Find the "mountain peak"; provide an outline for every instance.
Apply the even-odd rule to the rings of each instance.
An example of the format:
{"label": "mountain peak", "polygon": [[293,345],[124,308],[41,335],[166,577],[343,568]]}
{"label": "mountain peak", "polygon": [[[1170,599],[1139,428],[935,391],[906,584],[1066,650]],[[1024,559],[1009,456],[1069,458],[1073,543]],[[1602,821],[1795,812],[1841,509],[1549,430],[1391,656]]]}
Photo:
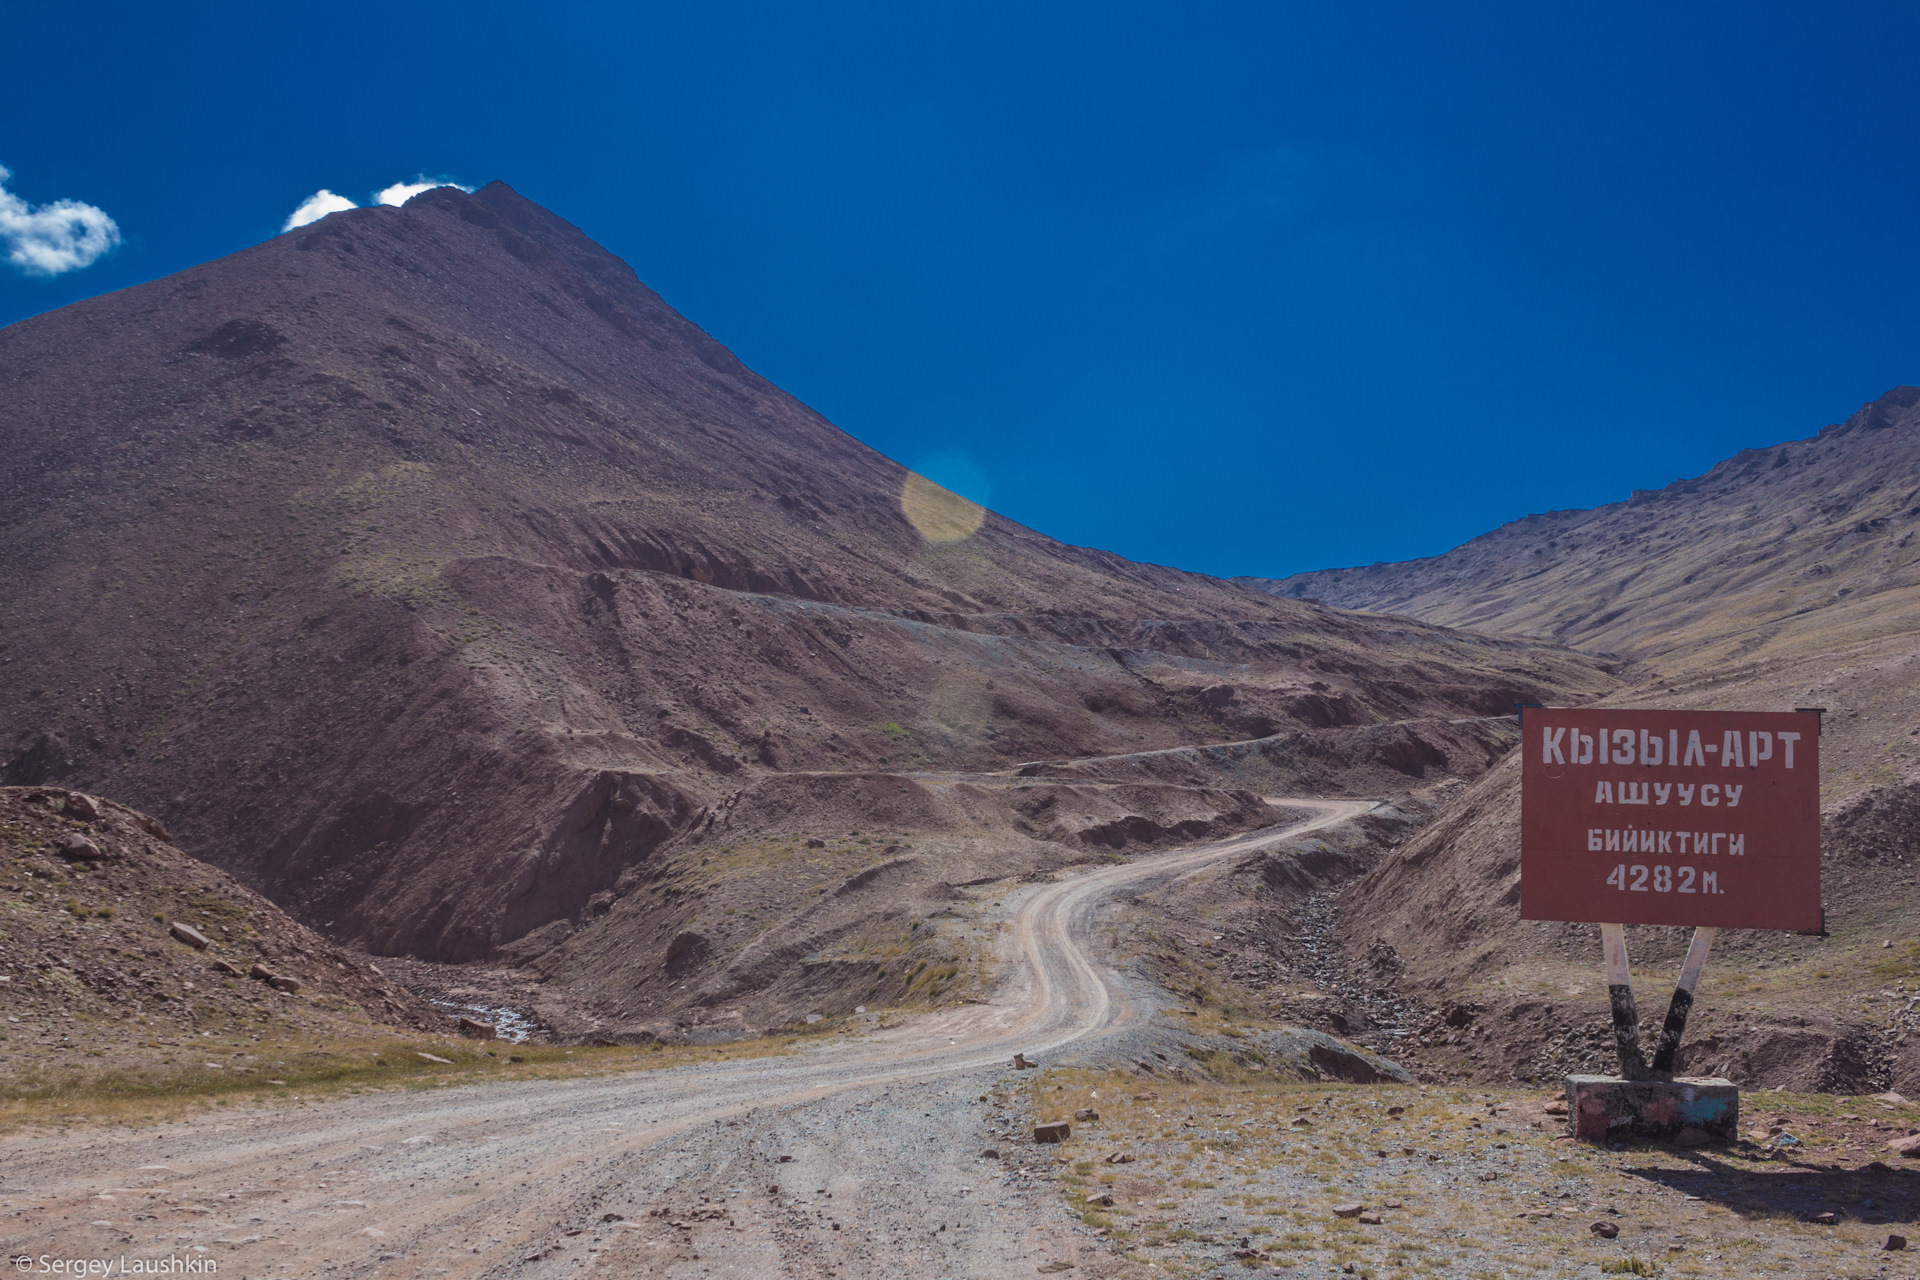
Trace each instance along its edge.
{"label": "mountain peak", "polygon": [[1874,430],[1888,429],[1900,425],[1912,425],[1918,416],[1911,412],[1920,402],[1920,387],[1900,385],[1876,399],[1865,404],[1843,423],[1829,426],[1819,434],[1823,437],[1831,433],[1855,429]]}
{"label": "mountain peak", "polygon": [[[1554,690],[1588,693],[1609,683],[1596,664],[1564,654],[1333,614],[1203,577],[1064,545],[974,507],[964,521],[916,522],[909,474],[750,371],[577,228],[497,182],[470,194],[440,187],[395,208],[349,210],[174,277],[65,308],[0,332],[0,778],[86,782],[151,809],[210,857],[319,926],[373,948],[455,960],[554,943],[593,902],[629,892],[660,859],[734,812],[841,811],[887,770],[977,768],[1434,716],[1442,745],[1464,732],[1444,722]],[[1343,744],[1328,757],[1394,773],[1452,757],[1399,742],[1390,758]]]}

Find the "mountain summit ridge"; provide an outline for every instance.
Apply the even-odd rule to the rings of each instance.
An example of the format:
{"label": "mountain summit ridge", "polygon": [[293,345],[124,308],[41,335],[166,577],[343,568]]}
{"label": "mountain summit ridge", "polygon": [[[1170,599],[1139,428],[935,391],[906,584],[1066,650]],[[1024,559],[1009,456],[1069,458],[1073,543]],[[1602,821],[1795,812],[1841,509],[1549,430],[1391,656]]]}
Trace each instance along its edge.
{"label": "mountain summit ridge", "polygon": [[1550,639],[1573,646],[1703,664],[1741,659],[1801,643],[1827,644],[1883,624],[1888,611],[1920,620],[1920,505],[1920,387],[1899,386],[1811,437],[1739,452],[1700,475],[1591,509],[1536,513],[1508,523],[1438,556],[1355,568],[1312,571],[1280,579],[1236,579],[1252,588],[1341,607],[1402,614],[1449,626]]}

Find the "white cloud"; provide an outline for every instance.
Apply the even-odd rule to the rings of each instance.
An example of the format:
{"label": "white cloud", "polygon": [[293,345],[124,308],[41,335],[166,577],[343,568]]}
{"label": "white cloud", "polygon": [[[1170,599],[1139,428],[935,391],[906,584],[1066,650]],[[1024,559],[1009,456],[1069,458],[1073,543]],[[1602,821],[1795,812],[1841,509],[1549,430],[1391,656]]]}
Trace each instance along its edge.
{"label": "white cloud", "polygon": [[[288,219],[283,228],[283,233],[311,223],[332,213],[359,207],[351,200],[323,188],[301,204]],[[415,196],[442,186],[451,186],[470,193],[472,189],[455,183],[441,182],[420,177],[413,182],[395,183],[375,193],[371,201],[378,206],[400,207]]]}
{"label": "white cloud", "polygon": [[357,208],[354,202],[323,188],[319,190],[300,204],[289,217],[283,227],[283,233],[316,221],[332,213]]}
{"label": "white cloud", "polygon": [[410,199],[426,191],[445,186],[453,186],[460,190],[470,193],[472,189],[458,184],[427,180],[422,178],[410,183],[396,183],[378,192],[375,198],[379,204],[396,207],[403,205]]}
{"label": "white cloud", "polygon": [[98,207],[64,198],[35,208],[3,188],[12,173],[0,165],[0,248],[4,249],[8,262],[29,275],[51,276],[86,267],[120,242],[120,232],[114,220]]}

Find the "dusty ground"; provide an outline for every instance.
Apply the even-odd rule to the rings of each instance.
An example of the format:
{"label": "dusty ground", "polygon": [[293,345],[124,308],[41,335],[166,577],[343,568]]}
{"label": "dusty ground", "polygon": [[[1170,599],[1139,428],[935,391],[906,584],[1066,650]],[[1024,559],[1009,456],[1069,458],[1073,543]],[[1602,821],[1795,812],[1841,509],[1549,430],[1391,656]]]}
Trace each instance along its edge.
{"label": "dusty ground", "polygon": [[[1060,1146],[1064,1200],[1115,1254],[1165,1275],[1242,1274],[1242,1267],[1294,1275],[1501,1277],[1637,1274],[1714,1277],[1902,1277],[1920,1272],[1916,1254],[1882,1249],[1890,1233],[1920,1239],[1920,1163],[1886,1151],[1886,1136],[1920,1125],[1920,1107],[1825,1095],[1755,1094],[1744,1100],[1753,1141],[1688,1151],[1654,1144],[1606,1149],[1573,1142],[1541,1093],[1444,1087],[1179,1084],[1104,1073],[1059,1070],[999,1096],[1011,1121],[1067,1119],[1083,1107],[1099,1112]],[[1380,1217],[1378,1223],[1337,1216],[1334,1207],[1357,1205]],[[1591,1231],[1596,1221],[1618,1228],[1612,1240]],[[1838,1215],[1834,1226],[1809,1221],[1826,1211]],[[1776,1129],[1800,1141],[1779,1147]]]}
{"label": "dusty ground", "polygon": [[[992,1000],[904,1021],[875,1018],[850,1036],[801,1043],[780,1057],[723,1057],[692,1067],[588,1077],[391,1089],[327,1101],[224,1108],[149,1127],[87,1125],[17,1132],[3,1144],[5,1249],[14,1255],[210,1257],[247,1276],[576,1274],[571,1268],[607,1265],[622,1274],[1003,1275],[1057,1261],[1081,1261],[1088,1275],[1125,1269],[1097,1240],[1076,1235],[1051,1189],[1052,1153],[1008,1147],[1009,1159],[988,1159],[990,1097],[1022,1077],[1007,1064],[1017,1050],[1049,1063],[1060,1052],[1131,1054],[1164,1002],[1150,986],[1113,972],[1090,954],[1103,903],[1281,839],[1281,829],[1075,872],[1006,895],[1008,978]],[[1307,827],[1343,822],[1371,807],[1369,802],[1321,802]]]}

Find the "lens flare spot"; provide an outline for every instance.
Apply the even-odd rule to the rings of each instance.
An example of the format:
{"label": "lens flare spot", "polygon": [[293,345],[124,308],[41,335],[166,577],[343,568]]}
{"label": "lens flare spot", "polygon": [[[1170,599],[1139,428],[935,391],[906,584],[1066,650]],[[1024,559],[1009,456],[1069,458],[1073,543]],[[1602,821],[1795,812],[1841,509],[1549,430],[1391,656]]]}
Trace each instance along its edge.
{"label": "lens flare spot", "polygon": [[909,472],[903,484],[901,503],[903,513],[927,541],[934,543],[952,543],[968,538],[980,529],[986,513],[985,508],[916,473]]}

